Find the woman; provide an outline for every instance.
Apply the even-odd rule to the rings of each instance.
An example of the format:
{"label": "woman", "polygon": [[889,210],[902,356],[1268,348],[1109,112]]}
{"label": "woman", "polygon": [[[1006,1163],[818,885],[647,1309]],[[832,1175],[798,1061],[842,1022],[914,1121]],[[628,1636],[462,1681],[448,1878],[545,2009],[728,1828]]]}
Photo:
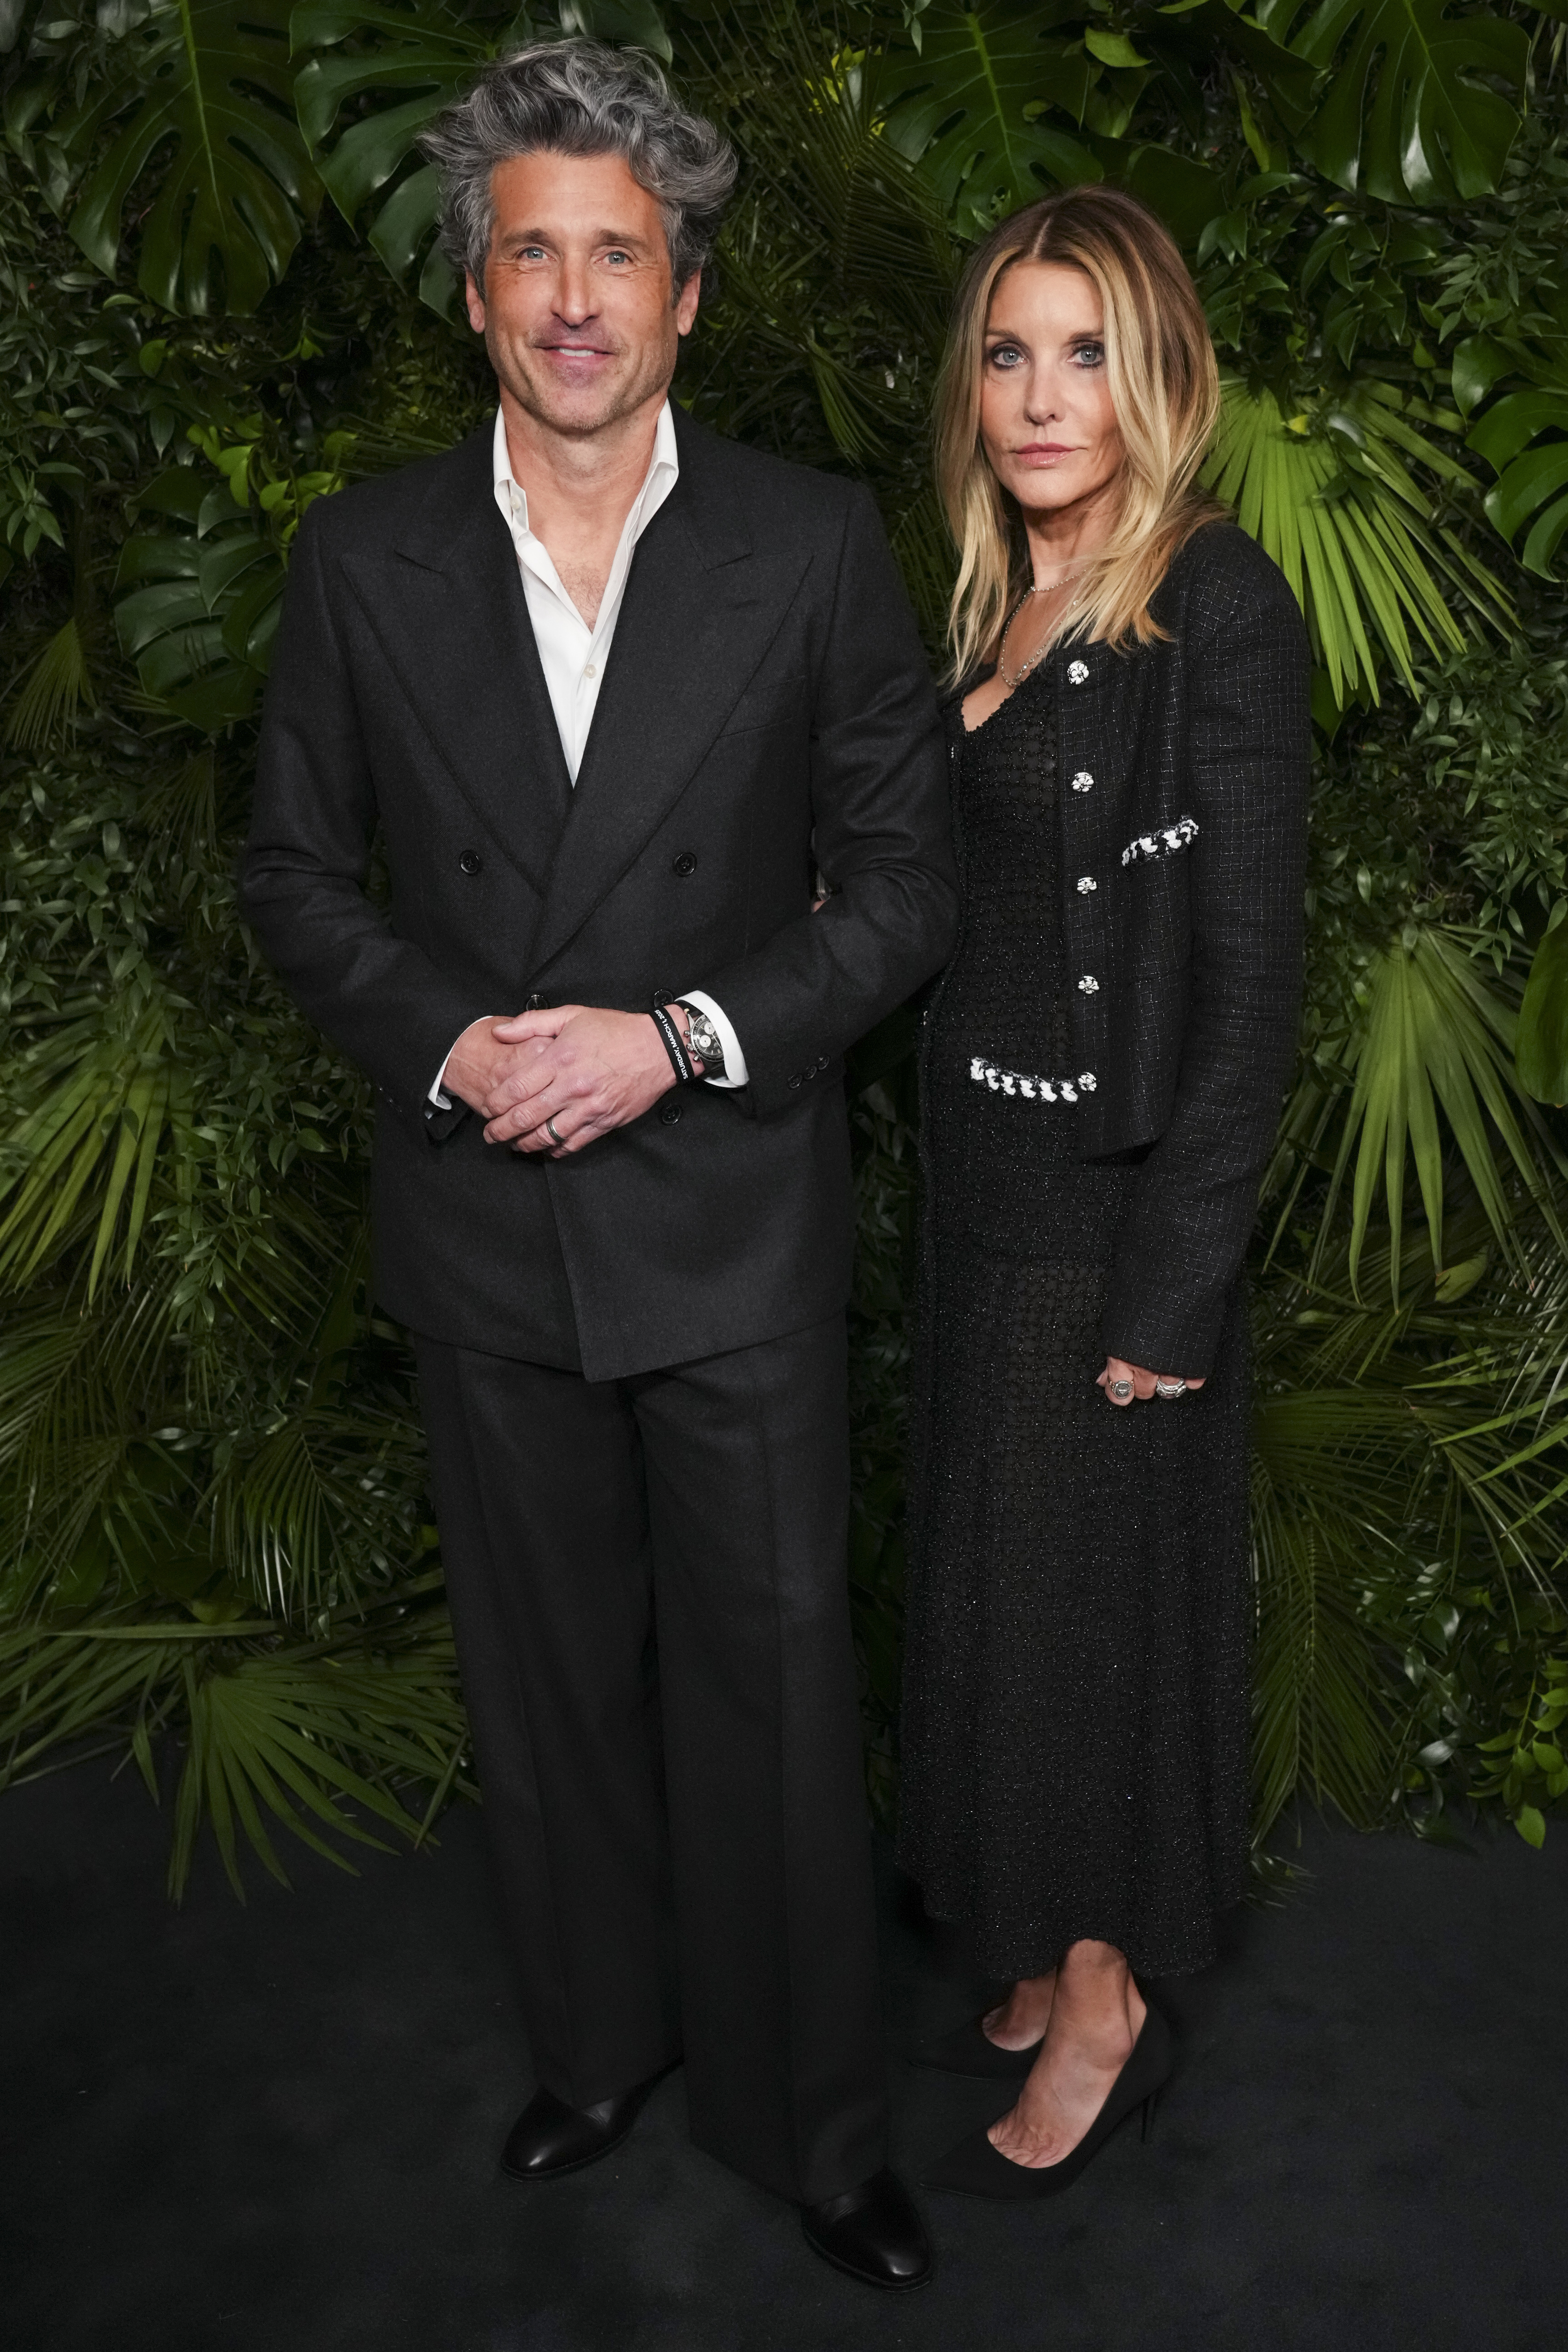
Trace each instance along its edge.
{"label": "woman", "polygon": [[1086,186],[1047,198],[1004,222],[973,260],[960,294],[941,397],[938,465],[962,562],[952,612],[957,690],[948,708],[964,900],[963,935],[929,1014],[923,1059],[927,1189],[900,1854],[936,1916],[963,1922],[1006,2000],[923,2054],[956,2071],[1023,2078],[1014,2106],[943,2158],[932,2184],[1017,2199],[1061,2188],[1170,2071],[1170,2034],[1137,1979],[1201,1969],[1215,1955],[1216,1914],[1244,1891],[1248,1834],[1247,1381],[1239,1271],[1293,1051],[1300,971],[1310,665],[1301,617],[1279,572],[1195,484],[1219,404],[1215,357],[1191,277],[1158,220],[1126,194]]}

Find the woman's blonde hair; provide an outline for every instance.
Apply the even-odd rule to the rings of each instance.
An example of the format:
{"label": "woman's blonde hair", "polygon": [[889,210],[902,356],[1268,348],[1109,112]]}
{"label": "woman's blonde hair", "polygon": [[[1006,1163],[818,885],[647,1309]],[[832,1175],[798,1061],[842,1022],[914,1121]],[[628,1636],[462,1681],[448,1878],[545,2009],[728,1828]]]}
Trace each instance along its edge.
{"label": "woman's blonde hair", "polygon": [[972,258],[961,284],[938,392],[936,437],[938,486],[960,558],[948,632],[955,677],[994,657],[1009,614],[1030,576],[1017,505],[998,482],[981,443],[979,423],[985,327],[994,289],[1006,269],[1023,259],[1067,265],[1083,270],[1100,296],[1108,387],[1124,448],[1120,504],[1109,538],[1088,570],[1070,634],[1121,644],[1162,636],[1149,605],[1176,551],[1194,530],[1226,511],[1194,482],[1219,415],[1218,372],[1207,325],[1194,283],[1173,237],[1146,206],[1119,190],[1084,184],[1045,198],[1004,220]]}

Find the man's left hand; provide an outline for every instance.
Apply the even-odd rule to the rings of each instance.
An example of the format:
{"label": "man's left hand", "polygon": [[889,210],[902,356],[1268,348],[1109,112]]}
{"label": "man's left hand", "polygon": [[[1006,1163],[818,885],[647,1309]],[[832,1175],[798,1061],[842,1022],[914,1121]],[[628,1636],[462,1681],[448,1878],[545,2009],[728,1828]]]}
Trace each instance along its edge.
{"label": "man's left hand", "polygon": [[[651,1016],[568,1004],[522,1015],[494,1025],[498,1042],[534,1047],[481,1108],[486,1116],[485,1140],[553,1157],[570,1156],[595,1139],[641,1117],[676,1081],[670,1060]],[[684,1013],[675,1016],[684,1030]]]}

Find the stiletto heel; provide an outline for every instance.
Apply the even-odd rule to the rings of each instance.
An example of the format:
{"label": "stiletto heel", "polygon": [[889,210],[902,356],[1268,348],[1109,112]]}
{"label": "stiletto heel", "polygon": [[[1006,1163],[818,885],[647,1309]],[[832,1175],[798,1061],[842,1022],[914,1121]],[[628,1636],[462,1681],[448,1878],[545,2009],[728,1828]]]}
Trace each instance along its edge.
{"label": "stiletto heel", "polygon": [[926,2177],[931,2187],[1011,2201],[1032,2201],[1061,2191],[1075,2180],[1123,2120],[1140,2107],[1144,2111],[1144,2137],[1152,2121],[1152,2109],[1173,2066],[1173,2048],[1169,2029],[1162,2014],[1150,2005],[1134,2047],[1090,2127],[1078,2146],[1056,2165],[1034,2168],[1015,2163],[998,2151],[983,2127],[952,2147]]}

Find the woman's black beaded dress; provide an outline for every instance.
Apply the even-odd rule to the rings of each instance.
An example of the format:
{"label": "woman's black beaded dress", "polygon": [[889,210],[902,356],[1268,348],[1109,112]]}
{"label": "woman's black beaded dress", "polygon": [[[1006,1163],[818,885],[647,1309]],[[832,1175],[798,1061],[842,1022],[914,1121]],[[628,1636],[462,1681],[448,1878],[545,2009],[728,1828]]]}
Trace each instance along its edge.
{"label": "woman's black beaded dress", "polygon": [[1178,1401],[1112,1408],[1094,1382],[1106,1360],[1100,1317],[1118,1228],[1137,1165],[1076,1157],[1080,1076],[1071,1066],[1051,682],[1043,666],[972,734],[950,706],[964,906],[962,941],[937,997],[926,1046],[923,1121],[927,1173],[899,1853],[936,1916],[967,1923],[983,1968],[999,1979],[1043,1974],[1077,1938],[1107,1939],[1151,1976],[1191,1971],[1214,1957],[1215,1913],[1243,1892],[1247,1854],[1247,1377],[1238,1298],[1208,1383]]}

